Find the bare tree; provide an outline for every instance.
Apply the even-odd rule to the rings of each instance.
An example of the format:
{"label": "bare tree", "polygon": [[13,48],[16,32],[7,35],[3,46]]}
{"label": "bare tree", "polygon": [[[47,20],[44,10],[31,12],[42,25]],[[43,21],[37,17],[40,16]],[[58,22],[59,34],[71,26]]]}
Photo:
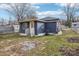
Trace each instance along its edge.
{"label": "bare tree", "polygon": [[24,3],[9,3],[5,5],[8,7],[6,8],[4,7],[3,9],[7,11],[7,12],[13,16],[19,21],[19,20],[23,20],[27,18],[31,18],[36,16],[36,15],[35,11],[31,5],[32,4]]}
{"label": "bare tree", "polygon": [[2,16],[0,19],[0,23],[2,23],[0,25],[5,25],[6,23],[6,18],[5,20]]}
{"label": "bare tree", "polygon": [[3,26],[4,24],[4,19],[2,17],[1,22]]}
{"label": "bare tree", "polygon": [[62,9],[67,19],[66,25],[70,27],[71,27],[71,23],[74,19],[75,21],[75,17],[78,11],[78,4],[73,4],[69,3],[65,5],[63,9]]}

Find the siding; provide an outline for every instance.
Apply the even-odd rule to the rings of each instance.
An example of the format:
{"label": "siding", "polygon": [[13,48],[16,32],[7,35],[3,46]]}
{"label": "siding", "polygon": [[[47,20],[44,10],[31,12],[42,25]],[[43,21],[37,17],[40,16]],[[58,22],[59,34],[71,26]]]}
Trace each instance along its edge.
{"label": "siding", "polygon": [[72,25],[72,30],[76,32],[77,33],[79,33],[79,22],[73,22]]}
{"label": "siding", "polygon": [[45,30],[46,34],[51,33],[56,33],[57,31],[56,26],[56,22],[48,22],[46,23],[45,24]]}
{"label": "siding", "polygon": [[43,33],[45,33],[45,30],[44,32],[45,28],[44,29],[45,24],[42,22],[35,22],[35,34],[37,35]]}
{"label": "siding", "polygon": [[[34,27],[35,35],[38,35],[46,33],[47,34],[52,33],[56,33],[61,30],[58,28],[60,28],[59,24],[56,23],[58,22],[45,22],[35,21],[34,23]],[[29,22],[27,23],[23,22],[25,23],[20,23],[20,33],[24,33],[25,34],[30,35],[29,26]]]}
{"label": "siding", "polygon": [[45,34],[52,33],[57,33],[59,31],[57,26],[57,22],[45,22],[47,23],[39,22],[35,22],[35,34],[37,35],[43,33],[47,33]]}

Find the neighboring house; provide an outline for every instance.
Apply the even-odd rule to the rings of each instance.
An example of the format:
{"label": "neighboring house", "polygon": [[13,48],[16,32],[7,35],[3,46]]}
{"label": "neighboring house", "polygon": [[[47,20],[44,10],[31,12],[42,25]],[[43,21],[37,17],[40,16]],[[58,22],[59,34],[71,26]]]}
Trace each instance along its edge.
{"label": "neighboring house", "polygon": [[78,33],[79,33],[79,22],[75,22],[77,21],[73,22],[72,23],[72,30]]}
{"label": "neighboring house", "polygon": [[26,20],[23,20],[19,21],[20,27],[20,34],[23,35],[32,35],[30,36],[39,35],[37,36],[48,34],[56,34],[61,33],[61,29],[59,19],[57,18],[50,17],[47,17],[43,18],[39,20],[28,20],[30,19]]}

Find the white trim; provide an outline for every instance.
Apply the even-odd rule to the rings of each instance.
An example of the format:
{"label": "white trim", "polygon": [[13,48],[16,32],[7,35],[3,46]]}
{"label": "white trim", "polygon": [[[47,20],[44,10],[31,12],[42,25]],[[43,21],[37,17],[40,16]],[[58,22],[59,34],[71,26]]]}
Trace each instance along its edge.
{"label": "white trim", "polygon": [[56,33],[48,33],[48,35],[62,35],[62,31],[59,31],[59,32],[55,34]]}
{"label": "white trim", "polygon": [[18,33],[22,36],[27,36],[27,34],[23,33]]}
{"label": "white trim", "polygon": [[41,34],[37,34],[37,36],[42,36],[46,34],[44,33],[39,33]]}
{"label": "white trim", "polygon": [[46,33],[49,35],[54,35],[56,33]]}

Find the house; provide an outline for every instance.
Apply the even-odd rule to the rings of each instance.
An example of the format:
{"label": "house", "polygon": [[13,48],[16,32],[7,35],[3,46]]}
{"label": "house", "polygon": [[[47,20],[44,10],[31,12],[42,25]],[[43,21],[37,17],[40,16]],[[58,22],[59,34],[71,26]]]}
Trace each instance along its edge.
{"label": "house", "polygon": [[77,33],[79,33],[79,22],[77,21],[73,22],[72,23],[72,30],[76,32]]}
{"label": "house", "polygon": [[74,32],[79,33],[79,17],[75,17],[77,18],[73,20],[71,26],[72,24],[71,28]]}
{"label": "house", "polygon": [[24,36],[29,35],[34,36],[35,35],[42,36],[40,35],[51,34],[56,34],[61,33],[61,29],[59,19],[57,18],[50,17],[46,17],[44,18],[43,18],[39,20],[38,19],[36,20],[32,20],[34,19],[30,20],[29,19],[27,20],[21,20],[19,21],[20,27],[20,31],[19,29],[20,35],[26,35]]}

